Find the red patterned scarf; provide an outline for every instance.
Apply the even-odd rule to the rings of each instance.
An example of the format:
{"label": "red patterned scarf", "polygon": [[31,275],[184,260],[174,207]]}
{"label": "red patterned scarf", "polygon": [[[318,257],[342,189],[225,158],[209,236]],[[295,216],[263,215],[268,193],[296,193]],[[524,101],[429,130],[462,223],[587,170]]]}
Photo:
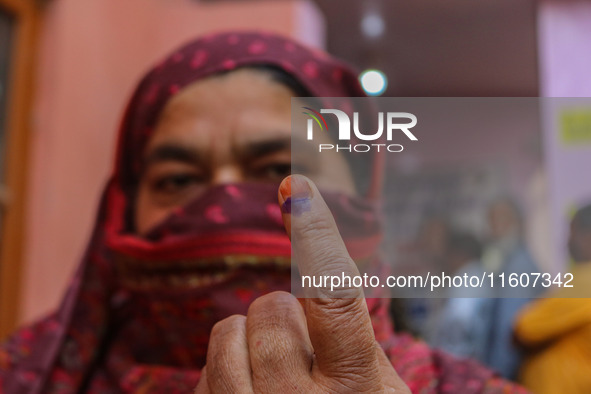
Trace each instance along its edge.
{"label": "red patterned scarf", "polygon": [[[191,83],[213,74],[245,66],[263,65],[276,67],[293,76],[313,97],[364,96],[355,74],[346,66],[322,52],[309,49],[283,37],[261,32],[231,32],[203,37],[179,49],[145,76],[131,99],[121,126],[115,169],[104,193],[90,244],[58,311],[42,322],[22,330],[0,348],[0,388],[6,393],[71,393],[75,392],[112,393],[124,392],[159,393],[191,392],[199,379],[207,348],[209,332],[214,323],[236,312],[244,315],[252,299],[274,290],[289,290],[290,243],[283,229],[276,199],[277,185],[225,185],[214,188],[173,214],[142,239],[129,231],[126,224],[141,165],[141,153],[152,133],[161,111],[172,96]],[[414,392],[428,392],[442,389],[452,392],[480,392],[486,387],[498,389],[511,387],[493,378],[490,372],[469,362],[453,361],[407,336],[396,336],[388,319],[387,299],[369,298],[368,302],[377,339],[384,347],[398,372]],[[373,260],[380,231],[375,209],[370,201],[346,198],[329,194],[325,195],[338,221],[343,218],[354,227],[341,229],[352,257]],[[379,189],[381,164],[374,158],[374,169],[367,195],[376,195]],[[358,240],[354,226],[364,226],[369,238]]]}

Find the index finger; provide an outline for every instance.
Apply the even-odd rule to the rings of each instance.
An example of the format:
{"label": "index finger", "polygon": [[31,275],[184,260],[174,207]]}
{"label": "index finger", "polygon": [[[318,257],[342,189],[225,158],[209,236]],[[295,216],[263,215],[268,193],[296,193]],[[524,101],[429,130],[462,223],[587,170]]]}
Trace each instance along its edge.
{"label": "index finger", "polygon": [[[335,290],[328,288],[305,288],[305,310],[310,338],[315,351],[318,366],[323,374],[335,377],[343,377],[343,371],[361,375],[366,379],[376,377],[379,381],[379,366],[374,347],[375,339],[370,318],[362,289],[354,287],[341,287]],[[330,211],[315,185],[304,176],[296,175],[284,179],[279,189],[279,201],[282,207],[284,224],[292,242],[292,259],[298,266],[301,276],[319,277],[344,275],[352,277],[360,274],[359,270],[349,255]]]}

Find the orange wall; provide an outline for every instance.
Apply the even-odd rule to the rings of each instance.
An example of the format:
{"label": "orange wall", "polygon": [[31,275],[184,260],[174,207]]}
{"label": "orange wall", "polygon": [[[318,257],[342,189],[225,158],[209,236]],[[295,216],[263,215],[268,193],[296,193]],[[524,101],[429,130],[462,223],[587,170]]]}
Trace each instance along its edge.
{"label": "orange wall", "polygon": [[316,8],[306,1],[264,1],[205,3],[188,0],[54,0],[47,6],[42,27],[32,142],[32,159],[29,183],[26,252],[19,321],[28,321],[42,315],[56,306],[83,251],[90,232],[100,192],[110,171],[114,148],[115,131],[125,103],[138,79],[147,68],[176,46],[191,38],[206,32],[234,28],[254,28],[271,30],[294,36],[312,45],[323,46],[323,20]]}

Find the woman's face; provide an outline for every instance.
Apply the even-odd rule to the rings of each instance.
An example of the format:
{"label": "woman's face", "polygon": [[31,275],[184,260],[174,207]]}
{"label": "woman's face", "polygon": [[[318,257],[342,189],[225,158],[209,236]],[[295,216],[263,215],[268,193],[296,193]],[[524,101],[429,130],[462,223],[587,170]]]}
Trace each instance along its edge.
{"label": "woman's face", "polygon": [[[291,172],[292,145],[291,134],[291,98],[293,94],[289,88],[275,81],[266,72],[250,69],[242,69],[222,75],[214,76],[194,83],[173,97],[163,111],[158,124],[143,153],[143,166],[135,208],[135,226],[137,233],[144,234],[156,224],[166,218],[175,208],[185,205],[209,187],[220,184],[246,182],[263,182],[278,183]],[[344,157],[337,154],[314,154],[316,148],[302,138],[293,161],[294,172],[303,173],[311,178],[323,188],[353,194],[354,184]],[[303,125],[306,120],[303,115],[296,114],[295,123]]]}

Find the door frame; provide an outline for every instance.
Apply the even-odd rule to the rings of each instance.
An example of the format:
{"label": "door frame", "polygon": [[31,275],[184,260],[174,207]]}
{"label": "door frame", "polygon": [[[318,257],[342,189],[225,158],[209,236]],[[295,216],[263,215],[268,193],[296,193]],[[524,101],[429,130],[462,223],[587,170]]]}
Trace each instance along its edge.
{"label": "door frame", "polygon": [[37,0],[0,0],[0,6],[14,16],[15,32],[12,48],[8,94],[8,106],[6,124],[6,145],[5,149],[6,161],[5,183],[9,193],[3,217],[0,251],[0,341],[15,329],[18,323],[21,294],[22,273],[24,264],[24,251],[26,200],[26,191],[29,155],[29,139],[31,131],[36,47],[40,8]]}

